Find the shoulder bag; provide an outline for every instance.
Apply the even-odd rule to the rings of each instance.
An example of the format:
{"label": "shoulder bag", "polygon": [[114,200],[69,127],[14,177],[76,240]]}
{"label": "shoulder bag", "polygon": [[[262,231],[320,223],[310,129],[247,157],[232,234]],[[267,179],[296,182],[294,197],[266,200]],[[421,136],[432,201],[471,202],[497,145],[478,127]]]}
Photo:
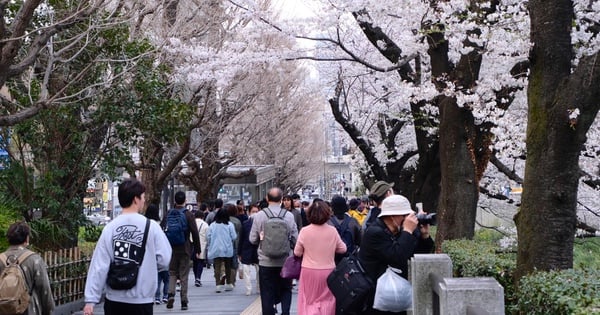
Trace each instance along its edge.
{"label": "shoulder bag", "polygon": [[123,261],[119,260],[111,262],[108,273],[107,279],[107,283],[109,287],[115,290],[127,290],[132,288],[136,285],[139,269],[143,261],[145,253],[147,237],[148,237],[150,223],[149,219],[146,219],[146,224],[141,248],[141,259],[139,263],[134,261],[132,262]]}

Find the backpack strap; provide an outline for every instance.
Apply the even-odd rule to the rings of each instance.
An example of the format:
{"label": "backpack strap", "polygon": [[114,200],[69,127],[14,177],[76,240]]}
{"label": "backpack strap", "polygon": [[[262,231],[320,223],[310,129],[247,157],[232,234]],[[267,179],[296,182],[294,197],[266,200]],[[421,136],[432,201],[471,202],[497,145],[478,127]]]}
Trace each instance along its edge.
{"label": "backpack strap", "polygon": [[[16,263],[20,265],[20,264],[33,254],[34,254],[34,252],[30,250],[26,250],[16,258]],[[5,252],[1,253],[0,254],[0,261],[2,261],[6,267],[7,265],[8,267],[8,261],[9,257],[7,256]]]}
{"label": "backpack strap", "polygon": [[348,227],[350,223],[350,219],[352,219],[352,217],[348,216],[346,216],[342,222],[340,227],[341,229],[341,231],[343,231]]}
{"label": "backpack strap", "polygon": [[340,225],[335,216],[332,216],[330,219],[330,220],[334,226],[338,231],[338,233],[340,233],[344,230],[342,230]]}
{"label": "backpack strap", "polygon": [[269,219],[270,218],[275,217],[271,210],[267,207],[268,208],[264,208],[263,210]]}
{"label": "backpack strap", "polygon": [[141,253],[141,259],[139,263],[140,267],[142,263],[144,258],[146,247],[147,238],[149,233],[150,221],[147,217],[146,222],[144,233],[142,244]]}
{"label": "backpack strap", "polygon": [[17,263],[20,264],[25,261],[28,257],[34,254],[34,252],[29,250],[26,250],[25,252],[20,255],[17,259]]}
{"label": "backpack strap", "polygon": [[[282,208],[278,214],[277,217],[284,219],[285,217],[286,212],[287,210],[283,208]],[[282,214],[283,212],[283,216]]]}

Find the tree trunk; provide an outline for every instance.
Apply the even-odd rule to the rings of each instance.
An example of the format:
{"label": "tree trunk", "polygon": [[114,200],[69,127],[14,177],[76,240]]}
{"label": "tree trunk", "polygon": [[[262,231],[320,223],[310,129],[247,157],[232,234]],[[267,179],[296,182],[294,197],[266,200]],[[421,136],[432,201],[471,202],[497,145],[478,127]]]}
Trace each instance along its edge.
{"label": "tree trunk", "polygon": [[443,240],[465,238],[473,238],[478,196],[478,180],[476,174],[476,162],[473,153],[472,137],[467,126],[473,126],[472,115],[468,109],[458,107],[455,100],[447,97],[443,97],[439,104],[440,112],[440,130],[444,130],[440,134],[440,145],[441,187],[440,202],[438,212],[438,227],[436,235],[436,252],[440,250]]}
{"label": "tree trunk", "polygon": [[[598,85],[600,81],[599,68],[596,61],[598,53],[581,59],[575,71],[571,72],[573,53],[570,35],[573,12],[572,1],[559,1],[531,1],[529,5],[531,21],[531,38],[533,45],[530,57],[531,65],[528,94],[527,156],[521,208],[515,217],[518,235],[517,279],[536,270],[568,269],[572,267],[573,259],[573,245],[576,222],[576,208],[579,177],[579,158],[580,150],[585,142],[587,133],[598,112],[600,96]],[[579,115],[569,116],[575,108],[580,111]]]}

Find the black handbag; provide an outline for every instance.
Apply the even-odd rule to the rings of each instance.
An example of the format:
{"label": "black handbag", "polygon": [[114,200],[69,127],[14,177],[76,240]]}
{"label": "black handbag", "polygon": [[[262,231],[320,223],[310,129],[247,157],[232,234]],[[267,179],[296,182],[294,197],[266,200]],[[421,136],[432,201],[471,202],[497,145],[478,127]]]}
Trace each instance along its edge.
{"label": "black handbag", "polygon": [[111,262],[107,277],[107,283],[109,287],[115,290],[127,290],[133,288],[137,282],[138,273],[144,257],[148,233],[151,220],[147,219],[141,248],[141,258],[140,262],[133,261],[133,262],[118,260]]}
{"label": "black handbag", "polygon": [[375,286],[372,280],[368,277],[355,254],[351,254],[343,258],[336,266],[327,279],[327,284],[330,290],[336,299],[336,314],[362,314],[367,307],[368,297],[374,292]]}

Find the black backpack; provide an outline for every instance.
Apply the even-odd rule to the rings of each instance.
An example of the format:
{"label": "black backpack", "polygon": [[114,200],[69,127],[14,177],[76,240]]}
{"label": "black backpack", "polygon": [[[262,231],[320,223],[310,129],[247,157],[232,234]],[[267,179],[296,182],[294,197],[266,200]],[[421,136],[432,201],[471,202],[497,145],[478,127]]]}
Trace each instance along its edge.
{"label": "black backpack", "polygon": [[354,252],[355,248],[354,247],[354,237],[352,232],[350,228],[350,220],[353,220],[353,217],[346,216],[340,225],[335,217],[333,217],[330,219],[336,229],[342,240],[346,245],[347,249],[346,254],[336,254],[335,259],[336,263],[340,261],[344,257]]}
{"label": "black backpack", "polygon": [[328,287],[336,299],[336,314],[363,314],[368,306],[369,298],[373,293],[375,289],[375,285],[365,272],[358,259],[353,253],[348,256],[343,258],[328,277],[327,282]]}

